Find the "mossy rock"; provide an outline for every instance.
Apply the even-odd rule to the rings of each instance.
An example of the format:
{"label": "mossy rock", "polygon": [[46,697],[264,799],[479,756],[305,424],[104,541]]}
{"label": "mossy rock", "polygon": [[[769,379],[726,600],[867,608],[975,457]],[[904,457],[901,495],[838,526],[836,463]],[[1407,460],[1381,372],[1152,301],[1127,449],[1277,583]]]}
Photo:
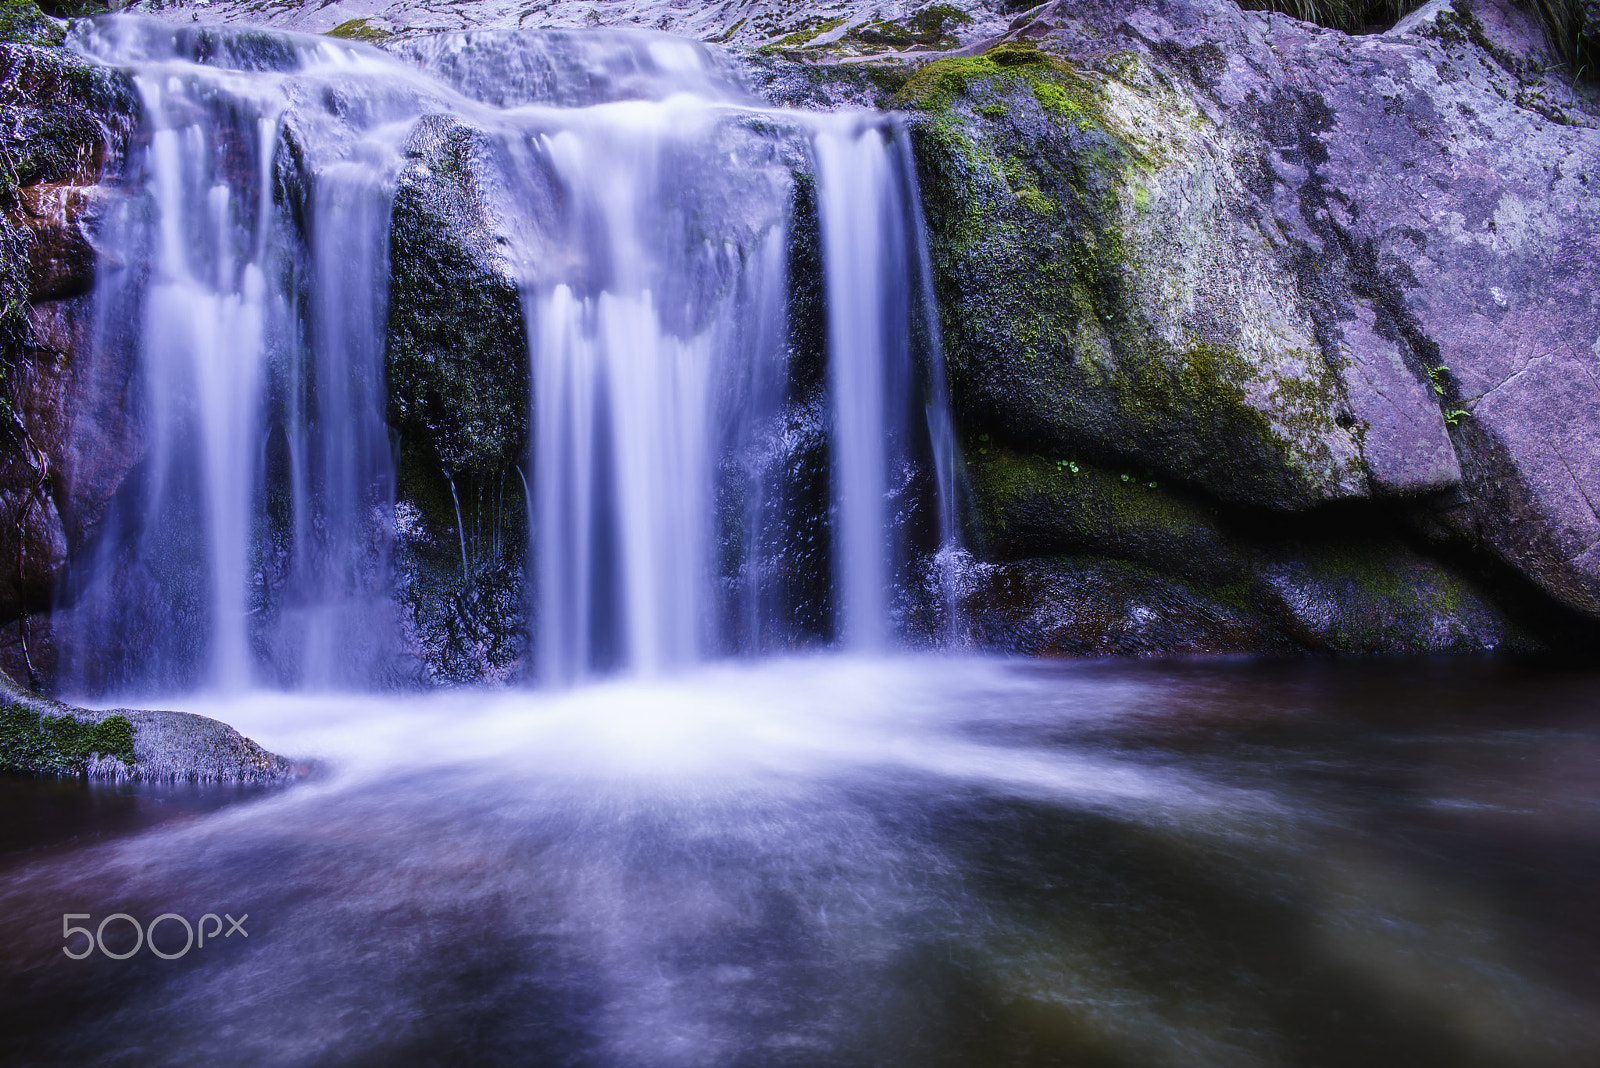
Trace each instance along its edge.
{"label": "mossy rock", "polygon": [[1055,657],[1154,656],[1296,652],[1296,646],[1264,615],[1208,588],[1146,566],[1097,556],[1026,559],[978,566],[964,577],[962,601],[970,639],[981,645],[1023,655]]}
{"label": "mossy rock", "polygon": [[1288,291],[1256,308],[1256,295],[1232,284],[1239,234],[1218,230],[1220,211],[1189,205],[1187,191],[1198,179],[1220,183],[1194,104],[1129,57],[1114,57],[1100,69],[1081,68],[1026,42],[1007,42],[979,56],[942,58],[917,70],[890,102],[910,115],[958,419],[974,432],[1000,432],[1032,452],[1126,458],[1222,499],[1293,509],[1368,492],[1358,443],[1345,422],[1341,381],[1323,361]]}
{"label": "mossy rock", "polygon": [[386,364],[390,390],[390,419],[406,449],[424,449],[433,455],[428,464],[458,475],[487,479],[519,462],[526,445],[528,380],[526,337],[519,289],[499,260],[492,226],[474,186],[475,154],[483,148],[482,135],[439,115],[420,122],[412,151],[418,162],[403,174],[394,200],[391,229],[391,270]]}
{"label": "mossy rock", "polygon": [[94,756],[114,757],[131,766],[135,763],[133,725],[125,716],[113,715],[94,721],[86,721],[69,714],[56,715],[44,714],[22,705],[8,703],[0,706],[0,770],[45,774],[81,774]]}
{"label": "mossy rock", "polygon": [[0,4],[0,43],[13,43],[47,47],[61,45],[65,40],[66,32],[62,23],[48,16],[31,0],[3,0]]}
{"label": "mossy rock", "polygon": [[966,450],[978,528],[974,533],[987,558],[1002,559],[1026,557],[1044,553],[1085,552],[1149,563],[1189,577],[1229,578],[1237,571],[1236,554],[1207,505],[1172,488],[1151,470],[1127,464],[1119,468],[1077,457],[1045,457],[1019,453],[984,436],[968,441]]}
{"label": "mossy rock", "polygon": [[1260,563],[1253,572],[1252,595],[1255,602],[1276,619],[1292,639],[1311,650],[1349,654],[1380,653],[1469,653],[1489,650],[1534,651],[1544,647],[1539,638],[1506,614],[1478,584],[1403,545],[1350,543],[1319,547],[1313,552],[1280,552],[1277,559]]}

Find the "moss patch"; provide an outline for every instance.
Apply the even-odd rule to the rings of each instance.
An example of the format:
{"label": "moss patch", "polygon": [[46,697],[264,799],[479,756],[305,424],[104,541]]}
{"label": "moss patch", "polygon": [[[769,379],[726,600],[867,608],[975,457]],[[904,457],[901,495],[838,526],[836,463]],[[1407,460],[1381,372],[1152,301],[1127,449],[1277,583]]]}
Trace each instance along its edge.
{"label": "moss patch", "polygon": [[19,705],[0,705],[0,769],[45,774],[81,774],[92,755],[117,757],[126,765],[134,764],[134,728],[126,716],[114,715],[93,723],[83,722],[70,715],[44,715]]}
{"label": "moss patch", "polygon": [[346,21],[326,32],[326,36],[375,44],[380,43],[393,35],[391,32],[371,25],[368,18],[359,18]]}
{"label": "moss patch", "polygon": [[999,431],[1022,448],[1047,455],[1080,447],[1097,456],[1142,455],[1158,470],[1224,498],[1297,509],[1322,499],[1344,470],[1333,446],[1347,437],[1334,421],[1341,407],[1337,379],[1308,353],[1278,353],[1264,360],[1248,334],[1229,334],[1230,323],[1189,325],[1183,303],[1190,281],[1151,259],[1149,241],[1165,242],[1169,216],[1152,217],[1154,197],[1170,168],[1186,165],[1185,149],[1150,140],[1151,123],[1189,118],[1183,108],[1145,90],[1133,59],[1118,62],[1116,76],[1078,68],[1028,43],[1008,43],[977,57],[949,57],[920,67],[890,103],[906,112],[918,163],[950,374],[965,426]]}
{"label": "moss patch", "polygon": [[47,46],[60,45],[65,39],[65,30],[59,23],[45,15],[32,0],[3,0],[0,4],[0,42]]}
{"label": "moss patch", "polygon": [[813,39],[834,29],[843,24],[846,20],[841,18],[810,22],[801,29],[788,35],[775,43],[778,48],[800,48],[805,46]]}
{"label": "moss patch", "polygon": [[960,98],[969,95],[979,84],[997,82],[1029,86],[1040,103],[1053,114],[1086,122],[1098,121],[1105,99],[1099,89],[1062,61],[1027,43],[1008,42],[975,57],[947,57],[922,66],[907,82],[890,103],[894,109],[944,113]]}
{"label": "moss patch", "polygon": [[1178,574],[1212,577],[1231,571],[1231,552],[1208,509],[1179,492],[1175,494],[1163,479],[1142,465],[1031,455],[980,440],[968,443],[969,468],[980,527],[975,533],[985,550],[1002,558],[1068,551],[1089,552],[1134,560]]}

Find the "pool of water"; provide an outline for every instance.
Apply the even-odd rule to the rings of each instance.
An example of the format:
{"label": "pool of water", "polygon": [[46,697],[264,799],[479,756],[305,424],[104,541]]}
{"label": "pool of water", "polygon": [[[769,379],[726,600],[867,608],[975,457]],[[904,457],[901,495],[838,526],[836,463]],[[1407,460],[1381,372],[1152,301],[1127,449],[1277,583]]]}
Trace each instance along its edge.
{"label": "pool of water", "polygon": [[[275,751],[321,761],[318,777],[265,794],[0,780],[0,1056],[8,1062],[133,1064],[518,1063],[548,1065],[1584,1065],[1600,1050],[1600,672],[1463,660],[1047,664],[959,658],[811,658],[715,667],[657,682],[614,682],[556,694],[467,692],[408,697],[250,695],[185,701],[181,707],[224,719]],[[136,944],[130,923],[112,920],[85,960],[66,957],[62,915],[95,929],[110,914],[244,917],[242,929],[167,960]],[[182,925],[164,920],[153,939],[169,956],[184,947]]]}

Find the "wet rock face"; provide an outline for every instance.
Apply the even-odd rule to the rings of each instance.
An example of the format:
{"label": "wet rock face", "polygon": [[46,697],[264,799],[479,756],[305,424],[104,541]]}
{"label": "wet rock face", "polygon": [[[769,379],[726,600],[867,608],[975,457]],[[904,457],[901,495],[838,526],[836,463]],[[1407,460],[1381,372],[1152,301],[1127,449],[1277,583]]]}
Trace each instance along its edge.
{"label": "wet rock face", "polygon": [[[131,88],[116,76],[87,65],[55,47],[63,35],[59,24],[22,5],[9,5],[0,51],[0,145],[6,167],[0,177],[0,329],[5,382],[0,387],[0,585],[0,625],[48,608],[67,556],[87,543],[119,484],[138,460],[139,450],[127,388],[132,367],[88,360],[92,325],[89,298],[99,253],[96,234],[114,195],[97,183],[117,169],[137,112]],[[25,671],[19,647],[7,640],[6,662]]]}
{"label": "wet rock face", "polygon": [[397,594],[406,608],[409,640],[421,657],[431,682],[504,681],[523,669],[528,636],[522,582],[527,532],[524,486],[529,411],[527,341],[517,276],[501,251],[504,222],[493,217],[481,187],[496,178],[490,139],[446,115],[424,117],[413,132],[392,208],[386,369],[390,389],[389,420],[399,439],[400,463],[396,525]]}
{"label": "wet rock face", "polygon": [[405,442],[410,438],[433,450],[439,463],[451,472],[484,475],[507,468],[523,456],[527,439],[527,343],[517,280],[498,249],[496,224],[474,186],[485,179],[487,138],[445,116],[427,116],[419,123],[406,152],[413,161],[401,175],[392,210],[387,358],[391,422]]}

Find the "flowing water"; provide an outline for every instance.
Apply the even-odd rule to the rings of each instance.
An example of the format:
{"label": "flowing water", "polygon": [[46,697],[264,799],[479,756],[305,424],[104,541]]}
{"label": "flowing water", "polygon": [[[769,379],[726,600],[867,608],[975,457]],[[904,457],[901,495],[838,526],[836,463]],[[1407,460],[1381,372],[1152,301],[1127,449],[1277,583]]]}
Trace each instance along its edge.
{"label": "flowing water", "polygon": [[[107,18],[78,33],[81,53],[131,73],[144,116],[127,171],[112,181],[124,205],[103,239],[116,252],[97,290],[103,349],[132,346],[145,456],[99,533],[97,551],[74,562],[57,623],[66,693],[166,693],[252,687],[371,690],[408,675],[405,609],[395,600],[396,448],[389,429],[385,372],[392,210],[402,171],[422,157],[431,179],[448,180],[458,158],[426,158],[430,136],[467,132],[478,141],[471,194],[494,223],[499,267],[518,284],[528,331],[528,484],[530,520],[527,676],[558,685],[620,670],[645,675],[720,655],[818,642],[881,650],[900,637],[936,554],[952,545],[954,460],[913,175],[905,138],[892,118],[866,113],[827,115],[766,109],[748,95],[728,58],[693,43],[639,33],[452,34],[411,45],[399,59],[348,42]],[[791,320],[789,264],[813,216],[822,272],[820,352],[794,341],[815,324]],[[814,471],[784,460],[808,411],[811,463],[828,489],[819,500],[797,503]],[[465,583],[473,581],[456,475],[446,469]],[[823,573],[804,594],[793,591],[802,556]],[[428,361],[462,359],[446,342]]]}
{"label": "flowing water", "polygon": [[[39,787],[0,806],[57,828],[0,854],[0,1049],[10,1063],[190,1064],[485,1063],[601,1065],[1586,1065],[1600,1046],[1600,930],[1592,892],[1600,876],[1600,676],[1486,662],[1088,664],[824,656],[708,667],[667,680],[617,680],[555,692],[456,693],[391,700],[256,695],[198,704],[279,750],[327,760],[322,776],[281,792],[222,805],[146,788]],[[174,959],[63,956],[62,915],[116,914],[247,915],[246,931]],[[132,929],[118,919],[103,932],[113,954],[134,947]],[[180,952],[185,932],[170,919],[155,934],[164,953]]]}

